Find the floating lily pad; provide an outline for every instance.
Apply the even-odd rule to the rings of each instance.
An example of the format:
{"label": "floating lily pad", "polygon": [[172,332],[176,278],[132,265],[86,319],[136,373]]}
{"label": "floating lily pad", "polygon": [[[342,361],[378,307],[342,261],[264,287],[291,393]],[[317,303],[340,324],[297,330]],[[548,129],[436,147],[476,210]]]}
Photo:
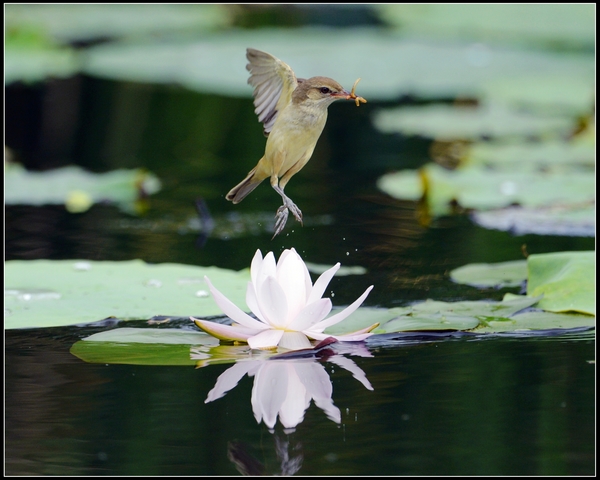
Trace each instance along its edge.
{"label": "floating lily pad", "polygon": [[[518,50],[494,46],[486,47],[487,61],[483,68],[479,60],[472,56],[472,43],[424,41],[422,37],[408,38],[404,35],[368,28],[327,29],[323,28],[267,29],[250,31],[236,30],[211,35],[187,43],[183,41],[137,42],[118,42],[96,46],[87,50],[84,71],[90,75],[128,81],[159,83],[175,83],[198,91],[234,96],[251,97],[252,90],[247,84],[247,77],[245,53],[247,46],[267,51],[289,64],[300,78],[323,74],[334,78],[348,88],[358,77],[363,78],[356,92],[369,100],[391,100],[403,95],[413,95],[431,98],[446,98],[456,96],[477,97],[483,93],[485,85],[500,78],[524,77],[534,72],[542,78],[568,73],[593,85],[595,77],[594,55],[588,54],[559,55],[547,52]],[[323,45],[328,45],[328,50],[350,52],[351,55],[339,57],[334,61],[327,55],[321,54]],[[533,121],[534,127],[539,128],[539,121],[534,115],[516,116],[529,131],[528,120]]]}
{"label": "floating lily pad", "polygon": [[[346,266],[342,265],[336,272],[336,276],[361,275],[365,274],[367,271],[365,267],[359,266]],[[331,268],[331,265],[325,265],[317,264],[306,262],[306,265],[309,271],[315,274],[319,275]]]}
{"label": "floating lily pad", "polygon": [[506,287],[515,287],[521,285],[527,278],[527,260],[517,260],[492,264],[484,263],[469,264],[450,271],[450,277],[454,282],[480,287],[495,287],[499,288]]}
{"label": "floating lily pad", "polygon": [[186,317],[192,315],[198,317],[214,316],[223,314],[208,292],[203,276],[208,276],[230,300],[245,310],[245,295],[249,274],[247,270],[236,272],[215,267],[203,267],[165,263],[157,265],[148,264],[140,260],[116,262],[106,261],[101,262],[66,260],[61,261],[39,260],[28,261],[12,260],[5,263],[5,328],[20,328],[45,327],[90,323],[110,317],[116,317],[123,320],[146,319],[159,315]]}
{"label": "floating lily pad", "polygon": [[564,72],[560,74],[547,76],[536,73],[523,74],[518,76],[502,77],[492,80],[482,87],[482,100],[488,103],[508,105],[522,109],[533,110],[539,113],[556,114],[565,114],[570,113],[576,115],[593,110],[595,98],[595,83],[588,78],[575,76],[568,72]]}
{"label": "floating lily pad", "polygon": [[499,320],[494,318],[486,319],[481,319],[481,325],[473,332],[480,333],[516,332],[523,331],[521,332],[540,330],[540,325],[543,325],[543,330],[560,329],[570,329],[578,327],[595,327],[595,317],[583,315],[576,315],[555,313],[544,311],[527,311],[508,319]]}
{"label": "floating lily pad", "polygon": [[551,48],[564,47],[595,48],[595,24],[596,10],[594,4],[583,4],[565,3],[560,4],[380,4],[375,7],[382,21],[403,31],[446,39],[453,38],[470,39],[474,41],[522,43],[546,46]]}
{"label": "floating lily pad", "polygon": [[583,251],[581,252],[560,252],[544,254],[533,254],[528,257],[528,295],[543,295],[543,299],[539,302],[539,306],[545,310],[557,312],[573,311],[595,315],[596,309],[596,276],[595,251]]}
{"label": "floating lily pad", "polygon": [[384,133],[401,133],[405,135],[421,136],[441,140],[496,138],[516,136],[522,138],[539,135],[564,136],[573,130],[574,125],[572,115],[568,114],[545,115],[513,109],[497,103],[489,103],[474,107],[457,106],[441,104],[412,107],[400,107],[378,110],[372,118],[377,129]]}
{"label": "floating lily pad", "polygon": [[566,207],[579,205],[586,206],[595,199],[595,177],[586,172],[572,171],[559,173],[548,173],[520,171],[509,172],[492,170],[477,166],[461,168],[450,171],[436,164],[428,164],[420,172],[409,170],[387,174],[378,179],[377,186],[384,192],[396,198],[410,200],[416,200],[422,197],[425,192],[422,184],[427,183],[427,204],[432,215],[438,216],[450,213],[452,203],[456,202],[463,208],[482,210],[501,208],[516,204],[527,207],[546,207],[555,206]]}
{"label": "floating lily pad", "polygon": [[595,143],[555,141],[526,142],[522,141],[516,142],[478,142],[469,146],[466,162],[469,165],[480,165],[497,170],[540,171],[547,171],[551,170],[558,171],[575,170],[591,172],[595,169],[596,150]]}
{"label": "floating lily pad", "polygon": [[218,345],[218,340],[203,333],[169,329],[118,328],[92,335],[84,340],[76,342],[69,350],[72,354],[89,363],[186,366],[193,365],[197,362],[190,358],[190,346],[204,346],[208,347]]}
{"label": "floating lily pad", "polygon": [[104,173],[94,173],[88,172],[77,166],[69,166],[41,172],[28,171],[19,164],[5,164],[5,204],[41,205],[50,204],[64,204],[69,211],[76,213],[85,211],[95,203],[104,202],[116,203],[123,210],[130,213],[135,213],[135,202],[143,195],[151,195],[160,190],[160,180],[154,175],[139,169],[131,170],[122,169]]}
{"label": "floating lily pad", "polygon": [[42,81],[48,78],[67,78],[76,74],[79,70],[79,66],[77,54],[73,49],[49,45],[13,46],[6,44],[5,49],[4,66],[4,81],[6,85],[19,81],[30,83]]}
{"label": "floating lily pad", "polygon": [[475,211],[470,214],[472,221],[478,225],[485,228],[511,232],[514,235],[524,235],[528,234],[547,235],[574,236],[594,237],[596,232],[596,213],[595,202],[588,202],[583,204],[561,205],[546,207],[526,207],[516,206],[479,212]]}
{"label": "floating lily pad", "polygon": [[[536,306],[550,312],[566,312],[571,311],[595,315],[595,251],[577,251],[573,252],[559,252],[531,255],[525,260],[487,264],[470,264],[453,270],[450,274],[453,281],[478,287],[500,286],[517,286],[527,279],[527,292],[530,297],[541,299]],[[505,302],[512,299],[519,301],[524,297],[506,295]],[[547,328],[555,328],[551,323]]]}
{"label": "floating lily pad", "polygon": [[[527,310],[540,299],[523,296],[507,295],[502,302],[469,301],[463,302],[451,302],[427,301],[409,307],[386,309],[362,307],[343,322],[327,329],[332,334],[343,333],[369,325],[378,320],[382,324],[371,339],[377,339],[378,333],[383,340],[391,333],[412,332],[468,331],[472,334],[511,333],[560,329],[572,330],[578,327],[595,327],[595,318],[584,315],[570,315]],[[95,334],[74,344],[70,352],[84,361],[92,363],[114,363],[160,365],[193,365],[200,367],[217,363],[230,363],[272,356],[277,353],[250,349],[247,345],[220,345],[217,340],[201,332],[151,328],[118,328]]]}
{"label": "floating lily pad", "polygon": [[227,9],[220,5],[148,4],[6,4],[5,9],[5,26],[12,30],[25,26],[43,31],[51,37],[62,42],[87,41],[109,38],[164,34],[175,31],[191,31],[196,32],[209,29],[214,29],[228,25],[231,17]]}

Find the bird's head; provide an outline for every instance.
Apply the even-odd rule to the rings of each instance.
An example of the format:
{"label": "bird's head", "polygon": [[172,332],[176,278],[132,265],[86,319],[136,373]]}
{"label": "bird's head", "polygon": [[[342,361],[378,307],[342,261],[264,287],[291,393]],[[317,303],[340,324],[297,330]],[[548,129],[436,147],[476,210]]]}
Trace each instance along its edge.
{"label": "bird's head", "polygon": [[317,76],[306,79],[298,79],[298,85],[294,91],[292,97],[292,102],[296,104],[301,104],[307,102],[317,105],[322,105],[326,107],[336,100],[341,99],[352,99],[351,94],[346,90],[336,81],[327,77]]}

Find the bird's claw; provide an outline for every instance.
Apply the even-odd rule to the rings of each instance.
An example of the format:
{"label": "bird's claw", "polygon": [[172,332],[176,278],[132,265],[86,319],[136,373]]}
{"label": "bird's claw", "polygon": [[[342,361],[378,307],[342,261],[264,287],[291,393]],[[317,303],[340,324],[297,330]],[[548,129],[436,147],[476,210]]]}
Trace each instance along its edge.
{"label": "bird's claw", "polygon": [[286,203],[280,207],[278,209],[275,217],[276,219],[273,238],[279,234],[284,229],[289,215],[289,211],[291,211],[295,218],[302,224],[302,213],[298,207],[292,202]]}
{"label": "bird's claw", "polygon": [[283,230],[286,224],[289,213],[288,209],[285,205],[278,208],[276,215],[276,219],[274,231],[273,239]]}
{"label": "bird's claw", "polygon": [[290,204],[285,205],[282,207],[288,208],[292,213],[297,221],[303,224],[302,212],[301,211],[294,203],[290,202]]}
{"label": "bird's claw", "polygon": [[349,96],[348,95],[348,99],[352,99],[356,101],[356,106],[360,106],[360,103],[367,103],[367,100],[362,97],[356,95],[355,93],[355,89],[361,78],[358,78],[355,82],[353,86]]}

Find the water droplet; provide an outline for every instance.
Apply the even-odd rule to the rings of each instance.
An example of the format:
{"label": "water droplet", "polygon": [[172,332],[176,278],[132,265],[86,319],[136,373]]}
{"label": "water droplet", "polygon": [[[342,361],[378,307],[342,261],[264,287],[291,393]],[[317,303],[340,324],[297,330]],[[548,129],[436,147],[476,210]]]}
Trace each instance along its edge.
{"label": "water droplet", "polygon": [[61,298],[61,294],[57,292],[51,290],[41,289],[9,289],[5,291],[5,299],[8,297],[13,297],[19,300],[27,301],[38,300],[57,300]]}
{"label": "water droplet", "polygon": [[157,288],[162,286],[162,282],[160,280],[154,279],[150,279],[144,284],[147,286],[151,287],[155,287]]}
{"label": "water droplet", "polygon": [[516,183],[511,181],[504,181],[500,186],[500,191],[503,195],[507,195],[507,196],[516,194],[518,189]]}
{"label": "water droplet", "polygon": [[73,264],[73,269],[79,271],[87,271],[91,270],[92,266],[90,262],[84,261],[80,261],[82,262],[77,262]]}
{"label": "water droplet", "polygon": [[195,296],[200,298],[204,298],[209,296],[209,293],[205,290],[198,290],[195,294]]}
{"label": "water droplet", "polygon": [[346,252],[346,255],[349,256],[349,252]]}

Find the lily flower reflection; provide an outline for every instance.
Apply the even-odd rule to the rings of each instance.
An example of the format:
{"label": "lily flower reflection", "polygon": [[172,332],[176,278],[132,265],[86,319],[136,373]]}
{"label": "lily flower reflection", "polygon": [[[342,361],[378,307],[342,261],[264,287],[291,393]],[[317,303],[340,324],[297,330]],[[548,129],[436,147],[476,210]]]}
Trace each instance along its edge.
{"label": "lily flower reflection", "polygon": [[[209,403],[222,397],[229,391],[234,388],[245,375],[255,378],[251,395],[251,405],[257,423],[264,422],[272,431],[278,418],[285,429],[293,429],[303,421],[304,415],[312,400],[326,414],[329,419],[337,423],[341,422],[341,412],[333,403],[332,397],[333,389],[331,380],[323,364],[311,357],[288,357],[284,355],[267,358],[251,359],[239,361],[219,376],[214,387],[208,394],[205,403]],[[369,390],[373,389],[364,372],[350,359],[329,351],[330,356],[325,359],[347,370]],[[365,347],[363,356],[372,356]],[[194,359],[193,352],[190,358]]]}
{"label": "lily flower reflection", "polygon": [[[290,476],[295,474],[301,469],[304,456],[302,452],[302,444],[298,442],[292,445],[289,438],[284,438],[276,432],[273,435],[275,446],[274,452],[276,456],[276,461],[265,461],[264,457],[270,453],[267,449],[261,449],[261,453],[260,457],[262,461],[252,454],[250,446],[242,442],[236,441],[228,442],[227,457],[241,474],[247,476]],[[270,474],[268,465],[279,464],[279,471]]]}
{"label": "lily flower reflection", "polygon": [[310,339],[321,341],[330,336],[340,341],[361,341],[370,336],[372,331],[378,324],[350,333],[339,335],[331,335],[323,333],[326,328],[340,322],[349,316],[363,303],[373,286],[368,287],[358,299],[342,311],[326,319],[333,307],[330,298],[322,298],[328,284],[340,266],[340,262],[323,273],[313,285],[307,267],[294,248],[284,250],[276,264],[274,254],[270,251],[264,258],[258,249],[251,263],[251,281],[247,283],[246,302],[256,319],[245,313],[216,289],[206,276],[205,279],[216,302],[223,312],[235,322],[232,326],[189,317],[198,327],[211,335],[223,340],[246,342],[252,349],[269,349],[279,347],[290,349],[299,349],[311,347]]}

